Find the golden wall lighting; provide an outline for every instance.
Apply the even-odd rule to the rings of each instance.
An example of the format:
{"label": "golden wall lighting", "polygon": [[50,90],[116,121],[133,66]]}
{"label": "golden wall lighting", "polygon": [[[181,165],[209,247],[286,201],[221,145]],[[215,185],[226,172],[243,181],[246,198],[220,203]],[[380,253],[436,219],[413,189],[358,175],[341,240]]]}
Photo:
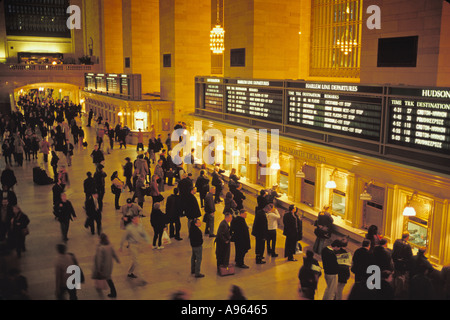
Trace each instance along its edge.
{"label": "golden wall lighting", "polygon": [[300,169],[296,174],[296,177],[299,178],[305,178],[306,176],[303,170],[304,166],[308,163],[304,162],[302,165],[301,171]]}
{"label": "golden wall lighting", "polygon": [[408,201],[403,211],[403,216],[414,216],[416,215],[416,211],[415,211],[414,207],[411,206],[411,203],[414,198],[417,194],[417,193],[415,190],[411,197],[409,197]]}
{"label": "golden wall lighting", "polygon": [[215,27],[210,31],[210,50],[215,54],[222,54],[224,50],[224,34],[225,32],[223,28],[220,23],[220,19],[219,15],[220,9],[220,0],[217,0],[217,19]]}
{"label": "golden wall lighting", "polygon": [[330,180],[326,183],[325,187],[328,189],[333,189],[337,187],[336,182],[334,180],[334,176],[337,171],[337,169],[334,169],[331,175],[330,176]]}

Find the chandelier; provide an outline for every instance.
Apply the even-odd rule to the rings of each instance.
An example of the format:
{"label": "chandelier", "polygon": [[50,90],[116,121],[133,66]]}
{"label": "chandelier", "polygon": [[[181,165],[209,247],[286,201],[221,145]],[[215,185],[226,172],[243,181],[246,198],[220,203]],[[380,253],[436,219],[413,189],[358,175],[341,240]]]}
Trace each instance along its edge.
{"label": "chandelier", "polygon": [[220,24],[219,12],[220,12],[219,0],[217,0],[217,19],[215,27],[211,30],[210,35],[210,50],[215,54],[219,54],[223,53],[224,49],[224,34],[225,32],[223,28]]}
{"label": "chandelier", "polygon": [[342,36],[336,42],[336,43],[335,47],[341,51],[345,55],[347,55],[352,52],[353,49],[358,46],[358,42],[357,41],[352,39],[352,35],[351,35],[349,23],[351,22],[350,15],[351,11],[349,7],[347,7],[346,10],[346,17],[345,21],[346,25],[345,30],[342,34]]}

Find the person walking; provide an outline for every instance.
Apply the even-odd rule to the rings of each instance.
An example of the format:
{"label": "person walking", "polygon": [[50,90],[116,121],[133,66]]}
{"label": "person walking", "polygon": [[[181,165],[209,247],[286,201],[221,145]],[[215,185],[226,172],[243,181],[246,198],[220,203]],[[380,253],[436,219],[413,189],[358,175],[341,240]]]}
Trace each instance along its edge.
{"label": "person walking", "polygon": [[97,191],[99,204],[99,209],[101,213],[103,210],[103,199],[106,191],[105,190],[105,179],[107,175],[103,170],[104,166],[100,163],[97,167],[93,177],[95,182],[95,187]]}
{"label": "person walking", "polygon": [[94,192],[85,202],[85,210],[87,218],[84,225],[85,229],[90,228],[91,234],[94,235],[95,233],[95,224],[97,224],[97,234],[101,236],[101,229],[102,223],[101,225],[102,215],[100,209],[99,210],[98,196],[97,192]]}
{"label": "person walking", "polygon": [[57,155],[55,151],[51,151],[52,157],[50,164],[53,170],[54,176],[54,180],[56,184],[58,177],[58,167],[59,157]]}
{"label": "person walking", "polygon": [[224,215],[224,219],[220,224],[217,232],[217,236],[215,240],[216,246],[216,251],[215,249],[217,264],[217,270],[220,275],[220,266],[229,267],[230,251],[230,242],[231,238],[230,229],[230,224],[233,217],[231,213],[226,212]]}
{"label": "person walking", "polygon": [[66,243],[69,239],[67,238],[68,234],[70,222],[77,218],[76,215],[75,211],[71,202],[67,199],[67,195],[63,192],[61,195],[61,201],[57,204],[56,209],[56,216],[60,224],[62,236],[62,240]]}
{"label": "person walking", "polygon": [[[128,248],[131,255],[132,262],[128,270],[128,278],[134,279],[138,277],[139,273],[139,253],[141,245],[144,242],[150,245],[150,239],[142,224],[141,225],[139,216],[134,216],[131,223],[126,226],[125,232],[121,240],[119,250],[121,252],[125,242],[128,242]],[[146,284],[147,282],[145,280],[141,284]]]}
{"label": "person walking", "polygon": [[178,188],[173,188],[173,194],[169,195],[166,201],[166,213],[168,221],[169,227],[169,237],[174,238],[179,241],[183,239],[180,236],[181,223],[180,220],[180,202],[179,204],[180,199],[178,193]]}
{"label": "person walking", "polygon": [[163,166],[163,160],[161,159],[159,159],[156,166],[155,167],[153,174],[157,176],[156,180],[159,192],[164,192],[164,185],[165,183],[164,178],[165,176]]}
{"label": "person walking", "polygon": [[341,244],[339,240],[334,240],[331,245],[323,248],[321,253],[325,279],[327,287],[326,288],[323,296],[323,300],[333,300],[336,298],[338,279],[338,263],[336,253],[340,248]]}
{"label": "person walking", "polygon": [[214,196],[215,198],[215,186],[211,186],[211,187],[208,193],[206,194],[204,202],[204,209],[205,213],[204,215],[203,222],[205,222],[205,235],[209,233],[209,237],[215,237],[214,230],[214,215],[216,210],[215,205]]}
{"label": "person walking", "polygon": [[314,252],[308,248],[306,251],[306,255],[303,259],[303,266],[300,268],[298,276],[300,283],[300,288],[301,296],[306,299],[310,300],[314,300],[315,294],[320,276],[322,275],[322,271],[318,262],[314,257]]}
{"label": "person walking", "polygon": [[[58,300],[63,300],[66,292],[68,292],[70,300],[77,300],[77,288],[68,289],[67,282],[70,275],[67,271],[72,265],[78,266],[78,263],[74,254],[70,253],[67,253],[67,248],[65,244],[58,244],[56,247],[58,255],[56,259],[54,264],[55,274],[55,284],[56,288],[55,293]],[[80,281],[83,283],[83,273]]]}
{"label": "person walking", "polygon": [[203,244],[203,238],[202,233],[200,229],[201,223],[201,219],[195,218],[189,229],[189,234],[190,244],[192,249],[191,262],[191,274],[194,274],[196,278],[200,278],[204,277],[204,274],[200,273],[201,268]]}
{"label": "person walking", "polygon": [[118,210],[121,208],[119,204],[120,198],[120,196],[125,187],[125,185],[118,177],[118,172],[116,171],[115,170],[111,176],[111,190],[115,197],[115,209]]}
{"label": "person walking", "polygon": [[123,175],[126,179],[125,184],[127,188],[128,186],[129,192],[133,192],[134,191],[132,182],[133,170],[133,164],[131,163],[131,159],[128,157],[125,158],[126,162],[124,166],[123,164]]}
{"label": "person walking", "polygon": [[117,296],[116,288],[112,279],[113,264],[113,260],[120,264],[120,261],[106,234],[102,233],[100,236],[100,240],[95,252],[94,261],[93,273],[92,278],[96,280],[104,280],[108,285],[110,289],[110,294],[109,292],[108,297],[112,298],[116,298]]}
{"label": "person walking", "polygon": [[154,231],[153,242],[153,249],[165,249],[162,245],[162,236],[165,229],[166,231],[166,223],[167,225],[166,215],[161,211],[160,207],[160,203],[159,202],[154,204],[151,212],[150,219],[151,226],[152,226]]}
{"label": "person walking", "polygon": [[42,152],[43,156],[43,160],[46,164],[48,161],[48,157],[50,150],[50,144],[47,139],[46,136],[40,143],[40,151]]}
{"label": "person walking", "polygon": [[267,238],[267,254],[272,256],[273,257],[277,257],[276,250],[277,228],[278,230],[278,219],[280,219],[280,215],[277,209],[273,206],[272,206],[270,211],[268,212],[267,213],[268,229]]}
{"label": "person walking", "polygon": [[86,173],[87,177],[83,182],[83,190],[85,194],[85,198],[86,200],[95,192],[96,194],[96,190],[95,181],[93,177],[91,172],[88,172]]}
{"label": "person walking", "polygon": [[284,228],[283,233],[286,237],[285,244],[285,252],[284,256],[289,261],[298,261],[293,257],[296,251],[298,235],[298,225],[297,220],[294,213],[296,211],[296,207],[294,205],[290,205],[289,210],[284,214],[283,218],[283,222]]}
{"label": "person walking", "polygon": [[247,215],[247,211],[245,209],[241,209],[238,216],[232,219],[231,224],[230,222],[231,241],[235,243],[235,262],[237,267],[246,269],[250,268],[244,262],[245,255],[251,248],[250,235],[249,228],[246,222]]}
{"label": "person walking", "polygon": [[21,208],[17,205],[12,207],[13,216],[11,222],[10,229],[8,235],[8,241],[10,242],[11,248],[16,250],[17,256],[20,259],[22,251],[26,251],[25,244],[25,239],[29,232],[28,227],[30,220],[26,214],[22,212]]}

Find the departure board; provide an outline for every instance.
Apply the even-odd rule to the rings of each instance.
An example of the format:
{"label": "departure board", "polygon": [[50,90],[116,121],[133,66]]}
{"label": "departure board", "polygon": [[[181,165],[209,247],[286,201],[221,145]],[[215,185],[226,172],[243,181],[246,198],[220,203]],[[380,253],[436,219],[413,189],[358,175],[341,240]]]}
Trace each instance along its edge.
{"label": "departure board", "polygon": [[341,84],[307,83],[304,82],[300,83],[291,83],[290,87],[287,91],[287,107],[288,116],[287,123],[291,125],[347,135],[374,140],[380,140],[382,127],[382,99],[383,87],[378,87],[362,86],[347,84],[343,85]]}
{"label": "departure board", "polygon": [[106,78],[107,84],[107,92],[110,93],[115,94],[119,94],[120,92],[120,81],[117,74],[108,74]]}
{"label": "departure board", "polygon": [[85,75],[85,85],[86,89],[91,90],[95,89],[95,80],[93,72]]}
{"label": "departure board", "polygon": [[129,77],[126,75],[121,75],[120,82],[120,92],[121,94],[126,96],[129,95]]}
{"label": "departure board", "polygon": [[221,86],[222,81],[221,79],[213,78],[207,78],[204,91],[204,108],[210,110],[215,111],[222,112],[223,102],[224,98],[223,95],[222,84]]}
{"label": "departure board", "polygon": [[272,83],[269,81],[245,80],[233,80],[234,83],[230,82],[225,85],[226,99],[226,112],[228,113],[251,117],[279,123],[282,122],[283,88],[276,88],[273,86],[281,86],[283,82]]}
{"label": "departure board", "polygon": [[95,77],[96,89],[97,91],[102,92],[107,92],[106,79],[103,74],[97,74]]}
{"label": "departure board", "polygon": [[429,89],[405,88],[396,88],[390,88],[388,100],[389,120],[389,130],[388,141],[392,144],[443,153],[450,154],[450,89],[441,89],[437,88]]}

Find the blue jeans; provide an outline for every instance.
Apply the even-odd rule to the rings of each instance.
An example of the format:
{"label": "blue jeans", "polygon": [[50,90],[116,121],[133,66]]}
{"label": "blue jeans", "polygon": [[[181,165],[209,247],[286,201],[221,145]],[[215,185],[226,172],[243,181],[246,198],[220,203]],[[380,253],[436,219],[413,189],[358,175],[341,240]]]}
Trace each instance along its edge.
{"label": "blue jeans", "polygon": [[200,274],[200,270],[202,259],[202,246],[197,246],[199,247],[192,247],[191,266],[191,273],[196,275]]}

